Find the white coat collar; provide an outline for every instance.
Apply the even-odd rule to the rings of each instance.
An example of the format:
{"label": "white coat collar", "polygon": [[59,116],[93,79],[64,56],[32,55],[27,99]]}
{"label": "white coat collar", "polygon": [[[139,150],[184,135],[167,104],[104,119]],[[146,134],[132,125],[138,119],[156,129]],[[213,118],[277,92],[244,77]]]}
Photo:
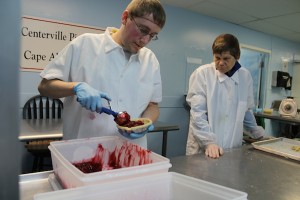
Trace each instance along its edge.
{"label": "white coat collar", "polygon": [[[105,52],[108,53],[111,51],[118,49],[122,51],[123,51],[123,48],[117,43],[112,39],[111,34],[113,32],[119,29],[112,27],[107,27],[107,29],[105,31],[105,36],[107,39],[105,41]],[[140,61],[139,55],[141,50],[136,54],[133,54],[131,57],[131,59],[136,59],[134,60]]]}
{"label": "white coat collar", "polygon": [[228,78],[233,80],[234,82],[238,84],[239,82],[239,78],[238,74],[240,73],[238,73],[239,69],[235,74],[234,72],[233,76],[229,77],[226,75],[222,73],[217,70],[215,71],[217,71],[217,75],[219,82],[222,82],[228,79]]}
{"label": "white coat collar", "polygon": [[116,49],[122,49],[122,47],[113,40],[111,36],[111,32],[116,31],[114,30],[118,30],[116,28],[112,27],[107,27],[107,29],[105,31],[105,38],[106,36],[105,45],[105,52],[108,53],[113,50]]}

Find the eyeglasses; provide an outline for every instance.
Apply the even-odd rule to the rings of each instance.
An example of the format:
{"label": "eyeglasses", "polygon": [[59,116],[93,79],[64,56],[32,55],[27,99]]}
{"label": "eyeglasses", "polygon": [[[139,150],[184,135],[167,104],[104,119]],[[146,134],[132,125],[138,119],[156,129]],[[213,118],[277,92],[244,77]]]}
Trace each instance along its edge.
{"label": "eyeglasses", "polygon": [[154,33],[150,33],[149,29],[145,27],[141,26],[137,24],[133,17],[129,18],[134,22],[139,31],[142,36],[146,36],[149,35],[151,40],[158,40],[158,34]]}

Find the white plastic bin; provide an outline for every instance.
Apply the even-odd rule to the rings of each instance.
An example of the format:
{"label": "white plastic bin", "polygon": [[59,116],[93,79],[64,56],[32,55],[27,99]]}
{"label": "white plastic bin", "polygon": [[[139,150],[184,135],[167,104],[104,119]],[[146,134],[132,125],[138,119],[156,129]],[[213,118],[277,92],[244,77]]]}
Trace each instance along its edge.
{"label": "white plastic bin", "polygon": [[91,173],[84,173],[75,167],[72,163],[82,161],[86,159],[92,158],[95,154],[99,144],[101,144],[105,150],[112,152],[117,147],[123,146],[125,144],[131,144],[119,137],[115,136],[108,136],[106,137],[101,137],[85,139],[65,140],[61,141],[51,142],[49,148],[51,152],[52,161],[54,173],[63,188],[73,188],[81,186],[94,184],[113,181],[135,177],[152,174],[168,172],[168,171],[171,166],[169,159],[168,159],[153,152],[150,153],[150,158],[153,163],[135,166],[131,163],[130,167],[108,170]]}
{"label": "white plastic bin", "polygon": [[34,200],[55,200],[59,199],[68,200],[77,200],[81,199],[88,200],[143,200],[181,200],[185,199],[192,200],[247,200],[247,193],[222,186],[198,179],[173,172],[162,173],[149,176],[139,177],[102,184],[81,187],[45,193],[37,194],[34,196]]}

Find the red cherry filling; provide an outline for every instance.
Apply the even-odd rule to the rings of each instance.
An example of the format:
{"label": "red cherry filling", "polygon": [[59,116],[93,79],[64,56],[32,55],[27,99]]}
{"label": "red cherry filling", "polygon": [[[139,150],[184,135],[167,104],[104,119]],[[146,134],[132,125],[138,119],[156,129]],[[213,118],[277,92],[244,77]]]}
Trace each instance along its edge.
{"label": "red cherry filling", "polygon": [[128,123],[130,122],[130,115],[125,111],[120,113],[115,117],[114,121],[118,124],[118,125],[123,126]]}
{"label": "red cherry filling", "polygon": [[87,162],[74,163],[73,165],[80,170],[85,173],[91,173],[95,172],[102,171],[102,167],[100,163],[96,163],[91,161],[87,161]]}
{"label": "red cherry filling", "polygon": [[143,125],[144,125],[144,122],[140,120],[136,120],[138,121],[130,121],[126,124],[122,126],[124,126],[129,128],[138,126]]}
{"label": "red cherry filling", "polygon": [[115,118],[114,121],[120,126],[124,126],[129,128],[138,126],[143,125],[144,125],[144,122],[141,120],[132,121],[130,120],[130,116],[126,111],[122,111],[124,112],[120,112]]}
{"label": "red cherry filling", "polygon": [[113,151],[109,151],[102,146],[102,144],[98,144],[95,155],[91,158],[82,160],[82,161],[72,163],[74,166],[84,173],[90,173],[116,169],[148,164],[153,162],[150,155],[151,151],[142,148],[134,144],[126,143],[119,147],[117,145]]}

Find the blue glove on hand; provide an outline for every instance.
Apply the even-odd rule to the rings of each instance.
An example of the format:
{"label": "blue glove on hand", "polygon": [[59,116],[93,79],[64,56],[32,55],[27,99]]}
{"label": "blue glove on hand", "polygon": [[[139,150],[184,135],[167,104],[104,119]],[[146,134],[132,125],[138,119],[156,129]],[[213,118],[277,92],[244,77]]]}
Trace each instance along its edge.
{"label": "blue glove on hand", "polygon": [[99,91],[93,88],[86,83],[82,82],[80,83],[78,83],[73,89],[77,97],[77,100],[81,105],[83,107],[94,112],[94,111],[101,110],[102,108],[102,103],[101,98],[104,98],[108,100],[109,101],[111,100],[109,96],[105,93]]}
{"label": "blue glove on hand", "polygon": [[128,139],[132,140],[140,138],[144,136],[150,131],[154,130],[154,126],[151,124],[145,131],[141,132],[129,132],[131,133],[122,130],[120,129],[118,130],[120,134],[127,138]]}

